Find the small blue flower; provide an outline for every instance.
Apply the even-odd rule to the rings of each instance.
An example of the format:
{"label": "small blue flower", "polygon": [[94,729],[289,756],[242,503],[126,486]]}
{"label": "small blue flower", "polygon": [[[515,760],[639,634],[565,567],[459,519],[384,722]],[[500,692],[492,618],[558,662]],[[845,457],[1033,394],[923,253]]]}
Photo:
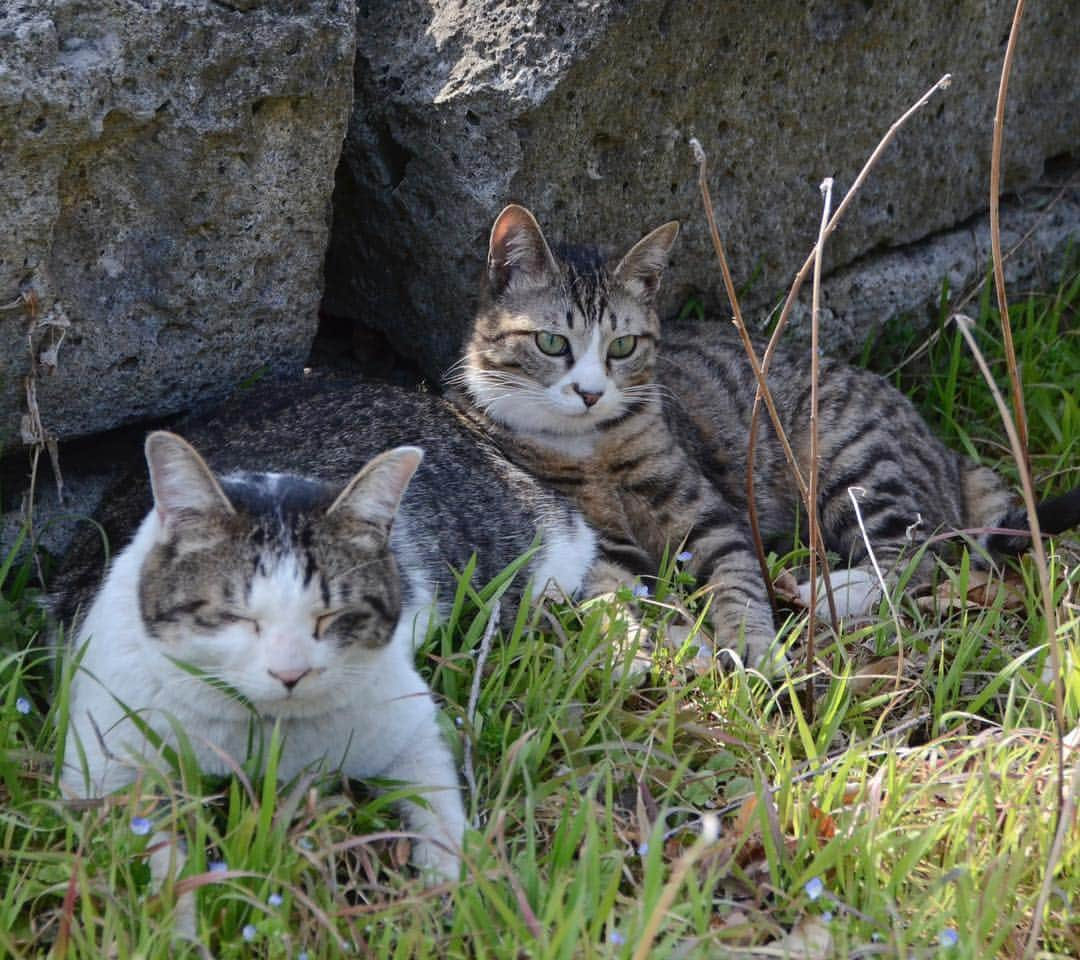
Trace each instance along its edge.
{"label": "small blue flower", "polygon": [[640,598],[648,597],[650,593],[649,587],[647,585],[638,583],[633,586],[632,591],[633,596]]}
{"label": "small blue flower", "polygon": [[31,704],[25,697],[18,697],[15,703],[15,707],[18,712],[23,715],[28,715],[31,711]]}
{"label": "small blue flower", "polygon": [[625,944],[625,939],[623,935],[616,930],[611,930],[608,937],[608,942],[614,945],[621,945]]}
{"label": "small blue flower", "polygon": [[208,863],[208,871],[211,873],[222,873],[227,872],[229,868],[227,862],[223,861],[212,861]]}
{"label": "small blue flower", "polygon": [[455,718],[455,722],[456,726],[460,728],[464,725],[464,718],[459,716],[459,717]]}
{"label": "small blue flower", "polygon": [[242,935],[245,940],[250,942],[254,940],[257,934],[256,927],[252,924],[249,923],[242,928]]}
{"label": "small blue flower", "polygon": [[826,924],[831,922],[833,918],[833,915],[831,911],[826,911],[821,914],[821,920]]}
{"label": "small blue flower", "polygon": [[309,851],[314,849],[314,843],[310,837],[304,836],[299,839],[298,843],[301,848]]}
{"label": "small blue flower", "polygon": [[267,899],[268,904],[272,907],[279,907],[283,902],[283,898],[280,894],[275,892],[270,894]]}
{"label": "small blue flower", "polygon": [[804,891],[811,901],[817,900],[824,893],[824,885],[820,878],[814,877],[805,884]]}
{"label": "small blue flower", "polygon": [[682,551],[676,555],[675,559],[680,563],[686,563],[690,561],[693,557],[693,553],[690,551]]}
{"label": "small blue flower", "polygon": [[949,948],[957,945],[959,939],[957,931],[951,927],[946,927],[938,934],[938,940],[941,947],[945,948]]}
{"label": "small blue flower", "polygon": [[637,848],[637,852],[639,856],[644,856],[648,853],[649,845],[647,841],[642,841]]}
{"label": "small blue flower", "polygon": [[309,960],[307,951],[301,951],[297,956],[297,960]]}
{"label": "small blue flower", "polygon": [[149,819],[142,817],[133,817],[130,823],[131,832],[137,836],[144,836],[150,833],[153,825]]}

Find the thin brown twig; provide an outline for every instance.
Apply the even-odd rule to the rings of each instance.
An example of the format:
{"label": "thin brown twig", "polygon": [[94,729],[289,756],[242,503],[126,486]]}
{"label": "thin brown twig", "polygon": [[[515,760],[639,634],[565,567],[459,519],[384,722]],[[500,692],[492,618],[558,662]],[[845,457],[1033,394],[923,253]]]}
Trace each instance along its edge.
{"label": "thin brown twig", "polygon": [[[1025,0],[1017,0],[1001,70],[993,127],[989,191],[991,246],[995,287],[1013,403],[1014,430],[1004,409],[1004,403],[982,359],[976,357],[1002,413],[1019,474],[1033,540],[1032,548],[1039,578],[1054,682],[1055,722],[1058,750],[1057,829],[1044,874],[1044,880],[1024,951],[1025,960],[1034,956],[1042,928],[1043,916],[1056,861],[1061,851],[1062,822],[1066,814],[1064,755],[1064,685],[1056,627],[1056,614],[1049,574],[1032,487],[1027,421],[1019,370],[1016,358],[1008,309],[1001,244],[1000,217],[1001,164],[1007,91]],[[974,342],[966,323],[959,322],[960,329],[971,346]]]}
{"label": "thin brown twig", "polygon": [[1012,393],[1014,415],[1025,467],[1030,474],[1027,420],[1008,311],[1001,243],[999,202],[1001,181],[1001,159],[1003,142],[1005,105],[1009,78],[1025,0],[1017,0],[1001,71],[993,128],[989,196],[990,230],[994,280]]}
{"label": "thin brown twig", "polygon": [[[898,119],[889,128],[867,160],[831,218],[822,238],[826,240],[831,236],[848,207],[887,147],[903,125],[920,109],[928,103],[931,96],[940,89],[946,89],[951,83],[951,74],[946,73],[933,85]],[[770,339],[764,361],[766,365],[779,335],[785,327],[795,300],[812,269],[815,254],[812,250],[797,274],[783,306],[773,335]]]}
{"label": "thin brown twig", "polygon": [[[733,313],[734,322],[741,335],[746,348],[753,353],[745,327],[716,223],[707,178],[707,162],[704,150],[697,138],[691,138],[690,144],[698,170],[699,185],[713,246],[721,266],[721,271]],[[753,493],[754,451],[751,446],[747,462],[747,511],[755,552],[768,595],[771,608],[775,611],[778,605],[762,537],[760,531],[760,524]],[[781,429],[782,441],[797,483],[802,482],[793,454]],[[769,405],[773,402],[766,383],[763,388]],[[761,385],[757,395],[761,395]]]}
{"label": "thin brown twig", "polygon": [[[951,75],[946,73],[933,85],[898,119],[893,123],[870,155],[821,234],[818,243],[823,243],[832,233],[879,158],[900,129],[914,113],[926,104],[932,95],[940,89],[946,89],[951,82]],[[781,335],[786,326],[794,303],[808,274],[813,267],[817,246],[810,254],[796,275],[783,306],[774,330],[762,355],[758,389],[751,412],[748,440],[748,448],[751,458],[756,447],[760,406],[763,399],[762,385]],[[837,619],[831,588],[826,582],[834,627]],[[752,471],[748,471],[748,502],[754,503]],[[778,426],[777,418],[773,417],[774,426]],[[711,214],[711,204],[707,210]],[[767,409],[770,403],[766,400]]]}
{"label": "thin brown twig", "polygon": [[[733,322],[738,332],[757,382],[755,406],[758,398],[763,398],[801,498],[809,511],[810,507],[809,490],[787,437],[765,378],[765,370],[758,358],[744,321],[716,223],[707,178],[707,162],[704,150],[697,138],[691,138],[690,143],[699,171],[699,186],[712,241],[721,269],[726,291],[732,308]],[[752,441],[748,447],[746,481],[748,513],[755,549],[773,608],[776,604],[775,590],[770,576],[757,514],[753,483],[755,447]],[[833,628],[838,634],[839,626],[830,582],[827,572],[824,578]],[[823,565],[827,561],[823,540],[816,541],[811,541],[819,552]]]}

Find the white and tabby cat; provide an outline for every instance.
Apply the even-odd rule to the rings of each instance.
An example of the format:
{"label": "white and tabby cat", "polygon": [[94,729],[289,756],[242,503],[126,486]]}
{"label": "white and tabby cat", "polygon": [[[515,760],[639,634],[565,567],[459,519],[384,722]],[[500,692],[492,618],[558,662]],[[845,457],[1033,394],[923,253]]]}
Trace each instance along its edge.
{"label": "white and tabby cat", "polygon": [[[640,574],[655,573],[663,549],[685,542],[691,568],[712,590],[711,620],[721,644],[745,648],[748,661],[760,663],[774,638],[774,627],[748,525],[745,488],[748,425],[756,384],[740,343],[727,323],[675,323],[662,332],[653,301],[679,228],[673,221],[654,230],[622,257],[607,261],[594,247],[549,247],[533,215],[513,204],[493,224],[480,303],[459,369],[451,378],[451,395],[482,424],[507,455],[550,485],[572,496],[601,535],[604,555]],[[847,489],[862,487],[861,507],[870,541],[886,566],[923,538],[942,529],[1026,526],[1013,498],[993,471],[975,465],[937,440],[906,398],[877,375],[826,359],[821,366],[819,427],[820,511],[825,543],[853,566],[833,576],[843,612],[864,609],[879,598]],[[755,465],[755,500],[765,540],[790,542],[797,523],[798,493],[771,424],[764,414]],[[785,430],[805,472],[809,454],[809,362],[795,353],[780,350],[770,367],[769,382]],[[1080,494],[1075,491],[1039,510],[1049,532],[1059,532],[1080,520]],[[991,546],[1008,549],[1018,545],[1000,537]]]}
{"label": "white and tabby cat", "polygon": [[[189,428],[217,472],[184,440],[174,434],[154,432],[145,445],[154,507],[145,515],[139,482],[130,478],[115,488],[101,520],[114,543],[134,536],[98,585],[100,535],[89,530],[72,549],[53,608],[62,620],[76,620],[75,646],[86,650],[72,683],[63,784],[76,795],[100,795],[131,783],[152,749],[126,712],[136,712],[165,743],[175,746],[174,721],[185,731],[205,772],[227,774],[225,756],[244,761],[253,721],[265,735],[279,722],[285,739],[278,775],[286,779],[317,762],[356,778],[381,777],[413,784],[422,801],[402,804],[408,827],[419,834],[413,862],[436,877],[455,878],[465,820],[452,755],[439,734],[431,693],[414,666],[415,642],[423,638],[428,618],[453,599],[455,574],[478,551],[479,576],[490,577],[526,551],[539,532],[542,544],[528,571],[538,588],[553,578],[568,595],[580,589],[595,552],[595,537],[576,511],[478,441],[449,405],[435,398],[387,387],[319,382],[247,392],[207,423]],[[350,478],[373,450],[409,440],[425,444],[427,459],[416,446],[400,446],[379,455]],[[249,472],[257,464],[287,473]]]}

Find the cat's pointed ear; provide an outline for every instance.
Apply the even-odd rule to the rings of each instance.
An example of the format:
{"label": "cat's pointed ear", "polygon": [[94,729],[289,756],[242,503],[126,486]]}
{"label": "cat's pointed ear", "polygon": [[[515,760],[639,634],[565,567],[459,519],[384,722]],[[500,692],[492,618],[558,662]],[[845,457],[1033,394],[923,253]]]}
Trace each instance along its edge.
{"label": "cat's pointed ear", "polygon": [[634,245],[619,263],[614,272],[615,279],[625,286],[634,295],[644,300],[651,300],[657,292],[663,272],[668,264],[668,258],[679,232],[679,221],[670,221],[654,230]]}
{"label": "cat's pointed ear", "polygon": [[402,497],[423,456],[423,451],[418,447],[403,446],[384,452],[373,459],[351,480],[327,511],[328,515],[346,508],[358,517],[388,532],[399,506]]}
{"label": "cat's pointed ear", "polygon": [[150,434],[146,440],[145,451],[156,510],[162,522],[175,522],[188,516],[223,512],[230,514],[235,512],[210,469],[194,448],[178,435],[165,431],[157,431]]}
{"label": "cat's pointed ear", "polygon": [[550,249],[534,216],[526,208],[512,203],[502,211],[493,225],[490,237],[487,270],[488,283],[493,298],[501,295],[508,286],[515,282],[531,285],[540,285],[550,282],[559,272]]}

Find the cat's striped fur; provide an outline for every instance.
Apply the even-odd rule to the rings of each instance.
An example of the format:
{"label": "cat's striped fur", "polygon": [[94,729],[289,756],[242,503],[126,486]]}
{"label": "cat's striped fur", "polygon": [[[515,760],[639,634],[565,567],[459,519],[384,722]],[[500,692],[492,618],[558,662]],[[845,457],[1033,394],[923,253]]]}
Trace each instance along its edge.
{"label": "cat's striped fur", "polygon": [[[716,323],[674,323],[662,335],[653,299],[679,226],[670,222],[649,234],[620,259],[606,260],[593,248],[549,248],[532,214],[515,204],[503,211],[493,227],[480,305],[459,371],[451,378],[456,399],[484,421],[507,455],[551,485],[573,496],[601,536],[607,558],[638,573],[655,573],[663,549],[683,544],[692,555],[689,568],[712,588],[711,620],[723,645],[744,646],[750,662],[759,661],[774,638],[774,628],[750,534],[746,506],[747,436],[756,383],[732,328]],[[877,558],[886,566],[941,529],[1015,526],[1023,521],[1008,490],[991,470],[975,465],[939,442],[906,398],[877,375],[823,359],[819,391],[819,504],[825,544],[856,567],[868,559],[848,490],[860,487],[860,509]],[[798,493],[772,426],[763,412],[755,463],[755,500],[765,541],[790,541],[797,525]],[[804,472],[809,460],[809,361],[782,349],[772,362],[768,381],[788,437]],[[1076,494],[1066,508],[1077,513]]]}

